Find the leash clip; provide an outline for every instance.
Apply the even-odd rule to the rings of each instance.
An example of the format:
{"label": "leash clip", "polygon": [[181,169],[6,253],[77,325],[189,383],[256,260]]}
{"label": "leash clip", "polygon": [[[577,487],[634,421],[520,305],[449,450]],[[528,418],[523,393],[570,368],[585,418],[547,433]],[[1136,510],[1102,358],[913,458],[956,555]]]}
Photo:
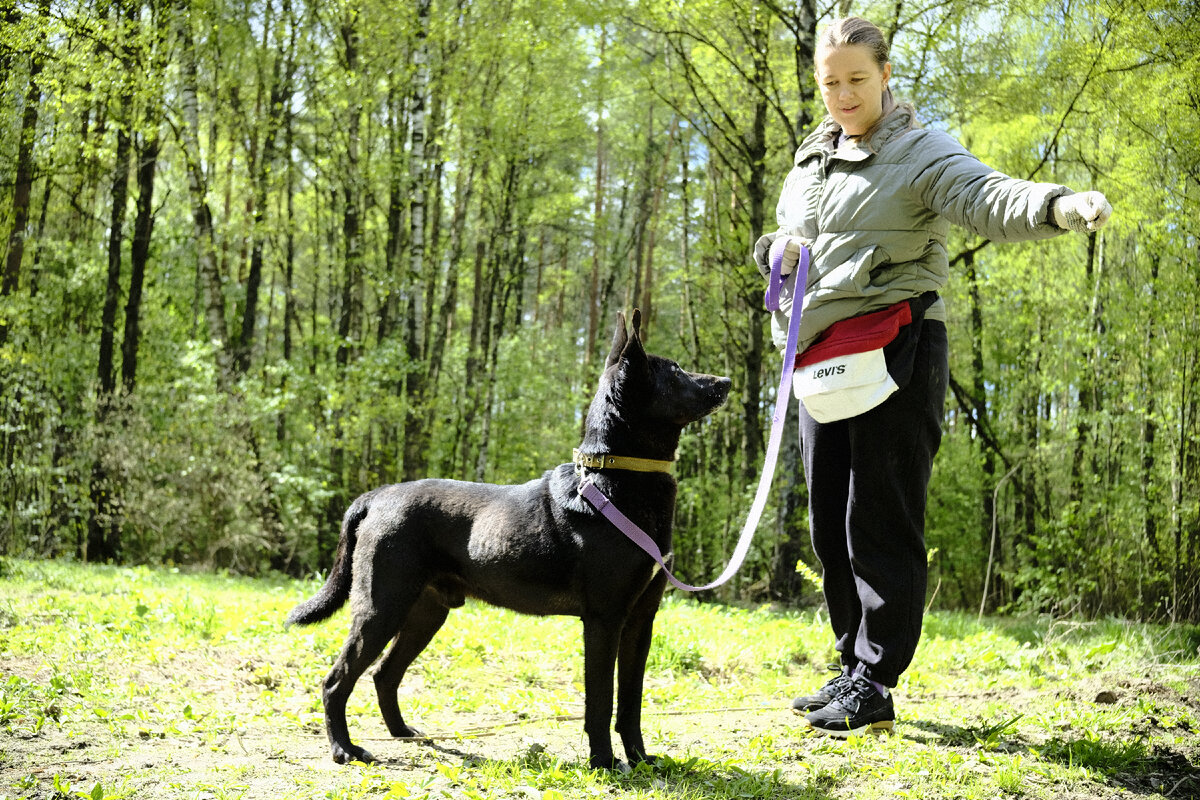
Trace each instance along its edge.
{"label": "leash clip", "polygon": [[593,466],[590,462],[591,457],[581,452],[579,448],[573,449],[573,461],[575,468],[575,475],[583,479],[586,468]]}

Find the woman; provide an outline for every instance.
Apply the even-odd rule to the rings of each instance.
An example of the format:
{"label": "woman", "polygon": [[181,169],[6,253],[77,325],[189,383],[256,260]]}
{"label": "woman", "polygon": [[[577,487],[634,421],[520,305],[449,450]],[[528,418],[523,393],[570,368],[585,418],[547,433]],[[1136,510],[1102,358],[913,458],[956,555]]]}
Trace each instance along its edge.
{"label": "woman", "polygon": [[[799,333],[799,351],[885,309],[901,309],[911,323],[900,329],[904,345],[888,353],[887,371],[898,376],[883,402],[850,418],[833,420],[801,401],[801,434],[813,546],[823,568],[824,591],[841,666],[840,673],[815,693],[796,698],[792,706],[815,730],[839,737],[892,729],[895,716],[891,691],[912,659],[920,634],[926,593],[925,502],[932,461],[940,443],[948,364],[944,306],[935,294],[950,278],[946,241],[950,222],[998,242],[1049,238],[1066,230],[1095,231],[1106,222],[1112,210],[1100,192],[1075,193],[1063,186],[1014,179],[989,169],[947,134],[917,128],[913,109],[892,100],[888,45],[880,30],[866,19],[848,18],[833,22],[818,39],[814,69],[828,115],[799,148],[776,209],[779,229],[756,242],[755,260],[766,275],[770,255],[782,258],[784,273],[794,270],[801,241],[812,250]],[[787,307],[772,320],[777,345],[787,324]]]}

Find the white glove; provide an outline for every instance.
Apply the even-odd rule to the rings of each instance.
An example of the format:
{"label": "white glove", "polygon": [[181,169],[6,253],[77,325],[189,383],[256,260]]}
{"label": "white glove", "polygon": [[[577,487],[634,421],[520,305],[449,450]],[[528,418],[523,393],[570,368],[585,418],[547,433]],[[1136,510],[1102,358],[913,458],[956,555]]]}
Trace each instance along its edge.
{"label": "white glove", "polygon": [[1063,229],[1081,233],[1087,233],[1099,230],[1108,220],[1112,213],[1112,208],[1103,194],[1097,191],[1088,191],[1055,198],[1051,206],[1051,214],[1054,224]]}
{"label": "white glove", "polygon": [[799,261],[801,253],[802,240],[794,236],[784,235],[775,239],[770,249],[768,264],[772,263],[782,254],[780,271],[782,275],[787,275],[793,272]]}
{"label": "white glove", "polygon": [[781,274],[787,275],[793,272],[800,259],[801,246],[811,246],[807,240],[779,232],[762,235],[755,243],[753,250],[753,258],[761,273],[766,277],[770,275],[772,261],[779,253],[779,249],[783,248],[783,253],[781,265]]}
{"label": "white glove", "polygon": [[775,233],[761,235],[756,241],[752,250],[752,256],[755,263],[761,273],[765,277],[769,276],[770,272],[769,251],[774,240],[781,234]]}

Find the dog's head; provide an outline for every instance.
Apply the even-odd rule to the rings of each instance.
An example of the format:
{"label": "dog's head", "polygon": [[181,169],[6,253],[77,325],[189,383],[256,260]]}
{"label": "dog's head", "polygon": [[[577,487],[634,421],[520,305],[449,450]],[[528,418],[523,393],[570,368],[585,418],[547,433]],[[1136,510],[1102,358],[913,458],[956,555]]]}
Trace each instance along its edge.
{"label": "dog's head", "polygon": [[628,329],[624,314],[619,312],[598,400],[605,394],[621,418],[631,423],[641,422],[671,427],[678,429],[713,412],[726,402],[731,384],[730,378],[688,372],[672,360],[646,353],[641,338],[641,312],[635,308],[632,318],[632,329]]}

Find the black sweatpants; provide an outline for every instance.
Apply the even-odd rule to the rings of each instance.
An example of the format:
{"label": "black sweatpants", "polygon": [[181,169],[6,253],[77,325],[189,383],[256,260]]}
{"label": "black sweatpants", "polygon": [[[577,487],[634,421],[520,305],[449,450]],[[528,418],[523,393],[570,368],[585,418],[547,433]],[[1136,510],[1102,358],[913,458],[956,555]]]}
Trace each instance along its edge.
{"label": "black sweatpants", "polygon": [[927,579],[927,558],[924,540],[924,513],[932,462],[940,444],[944,402],[948,380],[948,343],[943,322],[923,319],[910,382],[877,407],[855,418],[818,424],[801,407],[800,420],[802,453],[809,496],[810,525],[814,550],[824,569],[824,592],[842,665],[852,670],[861,667],[873,681],[893,687],[914,656],[921,630]]}

